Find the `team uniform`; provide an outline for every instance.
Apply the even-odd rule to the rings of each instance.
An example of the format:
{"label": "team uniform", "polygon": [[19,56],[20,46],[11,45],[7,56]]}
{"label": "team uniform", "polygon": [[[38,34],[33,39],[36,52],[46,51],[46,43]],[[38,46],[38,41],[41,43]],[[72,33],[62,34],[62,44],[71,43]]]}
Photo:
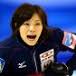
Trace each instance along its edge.
{"label": "team uniform", "polygon": [[[51,62],[57,62],[57,61],[56,57],[58,52],[62,50],[65,51],[68,49],[72,51],[75,50],[74,48],[70,47],[70,43],[64,43],[65,42],[64,33],[62,30],[58,29],[50,29],[52,30],[47,32],[49,33],[46,36],[48,37],[44,37],[44,39],[40,42],[36,44],[36,45],[32,47],[33,46],[29,46],[26,44],[22,44],[19,39],[17,39],[19,38],[14,36],[8,39],[2,43],[1,42],[0,49],[0,64],[3,65],[0,71],[2,76],[9,76],[13,75],[28,76],[28,75],[33,73],[36,72],[44,72],[47,68],[48,64],[49,66]],[[68,36],[67,38],[69,39]],[[65,41],[67,42],[67,40]],[[51,76],[51,73],[50,74]]]}

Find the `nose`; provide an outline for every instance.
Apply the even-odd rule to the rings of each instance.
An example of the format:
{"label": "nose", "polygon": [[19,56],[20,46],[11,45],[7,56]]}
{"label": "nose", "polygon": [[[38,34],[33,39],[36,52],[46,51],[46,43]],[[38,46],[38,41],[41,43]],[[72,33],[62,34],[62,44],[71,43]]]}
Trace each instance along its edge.
{"label": "nose", "polygon": [[35,28],[34,25],[31,25],[29,28],[30,33],[31,32],[35,32]]}

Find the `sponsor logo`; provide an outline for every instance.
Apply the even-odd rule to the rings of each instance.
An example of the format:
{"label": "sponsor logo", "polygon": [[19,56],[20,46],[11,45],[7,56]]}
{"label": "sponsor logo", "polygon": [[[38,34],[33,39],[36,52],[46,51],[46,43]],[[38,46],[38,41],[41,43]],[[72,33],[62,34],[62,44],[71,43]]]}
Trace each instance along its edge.
{"label": "sponsor logo", "polygon": [[24,68],[28,65],[25,64],[25,61],[24,61],[20,63],[18,63],[18,68]]}
{"label": "sponsor logo", "polygon": [[5,65],[5,60],[1,58],[0,59],[0,72],[1,74]]}
{"label": "sponsor logo", "polygon": [[63,39],[62,44],[72,49],[74,49],[76,45],[76,35],[72,34],[73,33],[64,32],[64,36]]}
{"label": "sponsor logo", "polygon": [[54,62],[54,49],[50,49],[52,50],[49,50],[40,54],[40,58],[41,66],[42,71],[44,71],[48,66],[51,62]]}

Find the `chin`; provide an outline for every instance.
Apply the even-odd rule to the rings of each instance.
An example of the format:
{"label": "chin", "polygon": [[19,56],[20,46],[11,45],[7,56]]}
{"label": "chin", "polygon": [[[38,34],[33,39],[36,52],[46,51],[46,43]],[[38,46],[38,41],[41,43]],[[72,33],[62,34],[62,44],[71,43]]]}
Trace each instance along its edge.
{"label": "chin", "polygon": [[35,46],[37,44],[35,43],[33,44],[27,44],[30,46]]}

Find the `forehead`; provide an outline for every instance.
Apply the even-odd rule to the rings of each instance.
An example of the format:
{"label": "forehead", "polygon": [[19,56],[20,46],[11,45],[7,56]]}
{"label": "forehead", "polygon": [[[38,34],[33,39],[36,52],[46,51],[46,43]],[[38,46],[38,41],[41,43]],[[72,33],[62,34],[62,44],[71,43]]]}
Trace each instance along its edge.
{"label": "forehead", "polygon": [[[35,21],[41,21],[40,16],[36,13],[34,13],[30,19],[27,21],[32,21],[30,22]],[[26,21],[25,20],[25,22],[26,22]]]}

